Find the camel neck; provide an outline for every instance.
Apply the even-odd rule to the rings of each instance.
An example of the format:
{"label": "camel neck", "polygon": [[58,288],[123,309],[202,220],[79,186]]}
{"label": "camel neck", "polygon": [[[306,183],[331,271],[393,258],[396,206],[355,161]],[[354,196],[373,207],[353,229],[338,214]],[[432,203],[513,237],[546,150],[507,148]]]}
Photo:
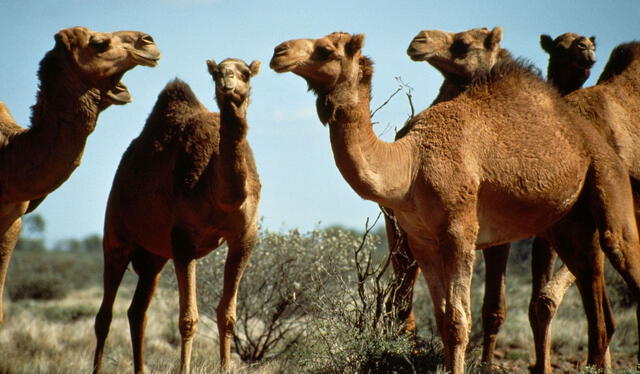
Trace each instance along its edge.
{"label": "camel neck", "polygon": [[65,64],[53,59],[50,51],[41,64],[40,73],[40,89],[37,95],[37,103],[32,107],[31,128],[14,136],[6,148],[3,157],[3,174],[11,177],[10,183],[4,183],[3,200],[20,201],[32,200],[50,193],[65,181],[79,164],[88,135],[93,131],[97,120],[100,95],[98,91],[89,89],[82,83],[77,80],[75,75]]}
{"label": "camel neck", "polygon": [[576,66],[571,67],[567,67],[562,63],[554,61],[550,61],[547,73],[547,80],[564,96],[582,87],[583,83],[590,77],[590,69],[581,68]]}
{"label": "camel neck", "polygon": [[246,117],[247,101],[237,106],[229,100],[218,100],[220,111],[220,162],[216,163],[216,174],[218,178],[219,193],[215,194],[215,199],[218,205],[225,211],[234,211],[247,199],[247,181],[249,174],[247,159],[248,146],[246,139],[248,128]]}
{"label": "camel neck", "polygon": [[[330,139],[336,165],[345,179],[354,190],[363,198],[374,201],[389,207],[393,207],[403,203],[409,190],[413,173],[413,161],[410,149],[410,139],[405,138],[392,143],[385,142],[379,139],[373,130],[370,113],[370,85],[362,85],[352,92],[357,92],[356,96],[335,90],[327,95],[318,97],[317,107],[321,118],[326,118],[330,131]],[[338,100],[345,97],[349,99],[342,101]]]}

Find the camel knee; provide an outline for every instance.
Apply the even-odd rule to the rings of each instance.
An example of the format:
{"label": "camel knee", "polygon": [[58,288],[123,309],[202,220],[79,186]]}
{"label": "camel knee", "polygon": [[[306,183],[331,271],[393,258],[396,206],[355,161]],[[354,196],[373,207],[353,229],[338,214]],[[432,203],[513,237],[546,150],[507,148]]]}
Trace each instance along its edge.
{"label": "camel knee", "polygon": [[532,309],[535,314],[535,320],[539,322],[544,322],[548,324],[552,320],[556,313],[558,305],[554,298],[544,294],[540,294],[533,302]]}
{"label": "camel knee", "polygon": [[224,335],[228,337],[232,336],[236,323],[236,316],[228,313],[219,313],[217,317],[217,321],[219,332]]}
{"label": "camel knee", "polygon": [[497,334],[497,333],[504,322],[506,318],[506,308],[502,308],[495,310],[490,311],[483,307],[483,329],[488,333],[493,334]]}
{"label": "camel knee", "polygon": [[96,316],[94,327],[95,334],[99,342],[103,341],[106,339],[112,319],[112,312],[109,310],[105,310],[101,308]]}
{"label": "camel knee", "polygon": [[179,324],[179,328],[181,335],[183,339],[191,339],[195,335],[197,328],[198,321],[198,317],[192,317],[186,316],[181,318]]}

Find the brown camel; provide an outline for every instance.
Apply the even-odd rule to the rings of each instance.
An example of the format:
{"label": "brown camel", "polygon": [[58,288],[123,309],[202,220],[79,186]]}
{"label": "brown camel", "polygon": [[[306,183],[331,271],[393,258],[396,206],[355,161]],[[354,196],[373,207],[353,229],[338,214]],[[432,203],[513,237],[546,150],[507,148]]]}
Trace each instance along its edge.
{"label": "brown camel", "polygon": [[111,104],[126,104],[131,100],[127,89],[120,81],[125,72],[138,65],[156,66],[160,54],[151,36],[145,33],[134,31],[121,31],[109,33],[97,32],[81,27],[60,30],[55,36],[55,46],[41,61],[38,75],[40,83],[36,104],[32,107],[31,128],[25,129],[16,124],[3,104],[0,116],[0,236],[0,325],[3,321],[2,296],[4,283],[11,255],[20,232],[21,216],[30,210],[65,181],[79,164],[88,135],[94,130],[99,113]]}
{"label": "brown camel", "polygon": [[179,327],[182,338],[181,357],[181,373],[189,373],[192,342],[198,320],[195,273],[196,259],[206,255],[226,241],[229,247],[225,268],[223,295],[217,309],[217,319],[222,367],[227,370],[230,366],[230,342],[236,318],[236,300],[239,283],[257,238],[257,209],[261,188],[252,152],[246,138],[248,127],[246,117],[250,91],[249,79],[259,73],[260,61],[253,61],[250,66],[238,59],[227,59],[218,64],[209,60],[207,65],[215,83],[216,100],[221,113],[210,112],[200,102],[187,84],[177,79],[169,83],[161,93],[139,137],[133,141],[123,156],[114,180],[107,208],[104,235],[104,296],[95,324],[97,343],[94,361],[95,373],[99,372],[105,343],[112,317],[113,303],[125,269],[130,262],[140,277],[128,312],[132,341],[135,373],[144,373],[143,343],[147,309],[154,293],[161,270],[169,259],[173,259],[179,288],[180,308]]}
{"label": "brown camel", "polygon": [[617,156],[596,131],[590,127],[561,100],[557,92],[519,62],[500,63],[456,98],[429,108],[412,119],[413,125],[404,137],[393,143],[382,142],[373,132],[370,116],[372,61],[361,54],[365,36],[334,33],[319,39],[301,39],[284,42],[276,47],[270,65],[276,72],[292,72],[304,78],[317,96],[318,115],[322,123],[328,124],[335,162],[343,177],[360,196],[392,209],[407,236],[412,253],[427,280],[434,303],[437,324],[444,343],[446,369],[456,374],[462,373],[470,323],[470,284],[476,250],[547,232],[572,272],[579,274],[578,281],[590,326],[589,333],[597,348],[590,356],[590,363],[601,366],[613,326],[606,325],[603,282],[602,253],[591,245],[592,235],[597,232],[603,249],[633,289],[635,297],[640,296],[640,256],[627,172]]}
{"label": "brown camel", "polygon": [[[575,278],[564,264],[554,273],[557,255],[545,238],[537,237],[533,240],[532,251],[532,294],[529,309],[529,320],[533,331],[536,356],[536,361],[532,369],[532,373],[551,373],[550,361],[551,357],[550,349],[551,323],[562,300],[567,290],[575,282]],[[589,38],[573,33],[563,33],[554,40],[549,35],[543,34],[539,38],[541,46],[549,55],[549,60],[547,72],[547,80],[564,96],[581,88],[590,75],[590,71],[596,60],[595,53],[595,35]],[[608,355],[605,360],[609,366],[610,359]]]}
{"label": "brown camel", "polygon": [[582,87],[583,83],[590,77],[590,70],[596,61],[595,54],[595,35],[589,38],[573,33],[563,33],[554,40],[548,35],[544,34],[540,36],[540,42],[541,46],[549,55],[549,61],[547,73],[548,80],[560,91],[562,95],[566,95]]}
{"label": "brown camel", "polygon": [[[467,88],[470,80],[475,76],[492,67],[496,62],[511,57],[506,50],[495,48],[501,52],[492,54],[486,51],[491,44],[485,42],[489,30],[478,29],[456,34],[430,30],[421,31],[413,40],[408,49],[409,56],[416,61],[426,61],[443,73],[445,80],[440,90],[441,93],[432,105],[442,101],[442,92],[452,92],[447,97],[454,97]],[[554,276],[553,269],[557,256],[554,252],[549,252],[547,241],[537,237],[534,244],[533,292],[530,307],[530,318],[538,351],[549,351],[549,341],[542,338],[549,333],[551,320],[566,290],[576,280],[564,265]],[[506,307],[504,299],[506,262],[508,254],[508,245],[489,248],[483,251],[486,265],[486,278],[483,308],[483,318],[484,336],[482,362],[491,365],[497,334],[506,315]],[[390,236],[390,248],[396,246],[397,250],[393,253],[394,263],[399,285],[398,299],[394,304],[404,306],[399,316],[406,318],[412,327],[414,318],[410,312],[413,283],[417,280],[418,271],[412,259],[397,225],[393,225]],[[564,58],[555,60],[555,67],[549,70],[550,74],[549,79],[562,92],[562,88],[556,85],[562,82],[573,87],[579,88],[588,76],[589,70],[586,66],[592,65],[595,60],[592,44],[585,53],[569,55],[563,50]],[[575,68],[579,65],[581,74],[572,74],[578,81],[553,79],[555,75]],[[587,39],[578,35],[568,33],[558,40],[575,47],[579,43],[566,42],[569,36],[572,40]],[[401,242],[394,243],[399,237]],[[538,354],[539,359],[545,356]]]}
{"label": "brown camel", "polygon": [[[458,96],[468,88],[474,78],[489,71],[497,62],[511,59],[510,53],[499,46],[503,32],[501,27],[497,27],[492,30],[478,28],[456,33],[437,30],[422,30],[412,41],[406,53],[415,61],[426,61],[442,73],[444,79],[438,95],[431,105],[450,100]],[[506,307],[504,295],[505,285],[504,277],[509,248],[509,244],[484,249],[483,254],[487,266],[484,298],[482,311],[484,336],[482,362],[490,365],[492,361],[497,335],[506,315]],[[391,257],[394,270],[397,293],[391,303],[398,309],[398,317],[406,326],[409,331],[415,330],[415,320],[411,310],[412,306],[413,286],[419,275],[419,269],[412,256],[407,244],[406,235],[399,226],[392,215],[386,214],[385,219],[389,248],[392,248]],[[405,126],[397,133],[396,140],[407,134],[409,126]],[[388,208],[384,211],[392,213]]]}

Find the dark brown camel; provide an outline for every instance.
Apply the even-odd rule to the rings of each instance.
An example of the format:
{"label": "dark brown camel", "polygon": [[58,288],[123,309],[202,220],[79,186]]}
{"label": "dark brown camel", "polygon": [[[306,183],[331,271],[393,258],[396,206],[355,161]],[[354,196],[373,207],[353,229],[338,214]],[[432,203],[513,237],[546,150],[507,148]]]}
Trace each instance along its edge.
{"label": "dark brown camel", "polygon": [[27,129],[21,127],[14,122],[3,103],[0,118],[0,326],[3,320],[2,298],[5,279],[11,255],[20,233],[22,215],[31,210],[49,194],[66,181],[80,162],[87,138],[95,128],[99,113],[112,104],[126,104],[131,100],[127,89],[120,81],[126,72],[138,65],[155,66],[161,55],[150,35],[135,31],[121,31],[109,33],[97,32],[81,27],[60,30],[55,36],[55,47],[41,60],[38,74],[39,86],[36,103],[32,108],[31,127]]}
{"label": "dark brown camel", "polygon": [[252,152],[246,138],[248,127],[246,118],[250,89],[249,79],[259,72],[260,63],[255,61],[249,65],[238,59],[227,59],[218,64],[208,60],[209,71],[215,82],[216,100],[221,113],[211,113],[198,100],[187,84],[178,80],[169,83],[161,93],[140,136],[132,142],[123,157],[115,177],[107,208],[104,235],[105,272],[104,277],[104,298],[95,322],[97,344],[94,361],[95,371],[99,371],[105,342],[112,316],[113,303],[125,269],[131,263],[140,278],[128,312],[132,341],[135,373],[144,373],[143,343],[147,309],[154,293],[161,269],[170,258],[174,261],[179,290],[180,304],[179,328],[182,337],[181,358],[181,373],[189,373],[192,341],[198,320],[195,289],[196,285],[195,274],[196,259],[206,255],[226,241],[229,247],[225,268],[223,295],[217,309],[217,320],[220,339],[220,355],[223,369],[230,368],[230,341],[236,318],[236,300],[239,283],[257,238],[257,225],[260,184]]}

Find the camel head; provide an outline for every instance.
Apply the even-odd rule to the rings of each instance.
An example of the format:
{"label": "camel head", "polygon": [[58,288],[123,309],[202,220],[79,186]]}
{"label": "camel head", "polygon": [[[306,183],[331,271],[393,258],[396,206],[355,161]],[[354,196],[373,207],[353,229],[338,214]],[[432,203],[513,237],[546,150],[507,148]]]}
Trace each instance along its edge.
{"label": "camel head", "polygon": [[70,71],[86,86],[99,89],[103,95],[101,106],[105,107],[111,104],[125,104],[131,101],[131,97],[125,85],[120,81],[124,73],[138,65],[155,67],[160,57],[160,53],[151,36],[145,33],[136,31],[120,31],[108,33],[96,32],[83,27],[74,27],[59,31],[55,36],[56,44],[52,52],[70,66]]}
{"label": "camel head", "polygon": [[552,40],[551,36],[544,34],[540,35],[540,42],[541,46],[550,56],[550,60],[554,59],[558,63],[568,67],[574,66],[580,69],[590,69],[596,61],[595,51],[596,47],[595,36],[589,38],[573,33],[565,33]]}
{"label": "camel head", "polygon": [[497,27],[492,30],[485,28],[477,28],[457,33],[435,30],[423,30],[415,36],[407,49],[407,53],[413,61],[426,61],[437,69],[447,78],[469,80],[475,77],[478,73],[490,70],[500,59],[503,52],[499,44],[502,39],[503,31],[502,27]]}
{"label": "camel head", "polygon": [[261,62],[255,59],[249,66],[243,60],[231,58],[227,58],[218,64],[213,60],[207,60],[207,64],[208,70],[214,80],[215,86],[216,98],[218,101],[228,99],[239,105],[243,103],[248,99],[250,92],[250,79],[259,73]]}
{"label": "camel head", "polygon": [[284,42],[275,47],[273,56],[269,66],[278,73],[291,72],[304,78],[312,90],[319,94],[325,94],[335,89],[338,83],[357,84],[362,78],[362,72],[361,65],[364,59],[361,54],[361,50],[364,44],[364,34],[351,34],[340,32],[336,32],[318,39],[297,39]]}

